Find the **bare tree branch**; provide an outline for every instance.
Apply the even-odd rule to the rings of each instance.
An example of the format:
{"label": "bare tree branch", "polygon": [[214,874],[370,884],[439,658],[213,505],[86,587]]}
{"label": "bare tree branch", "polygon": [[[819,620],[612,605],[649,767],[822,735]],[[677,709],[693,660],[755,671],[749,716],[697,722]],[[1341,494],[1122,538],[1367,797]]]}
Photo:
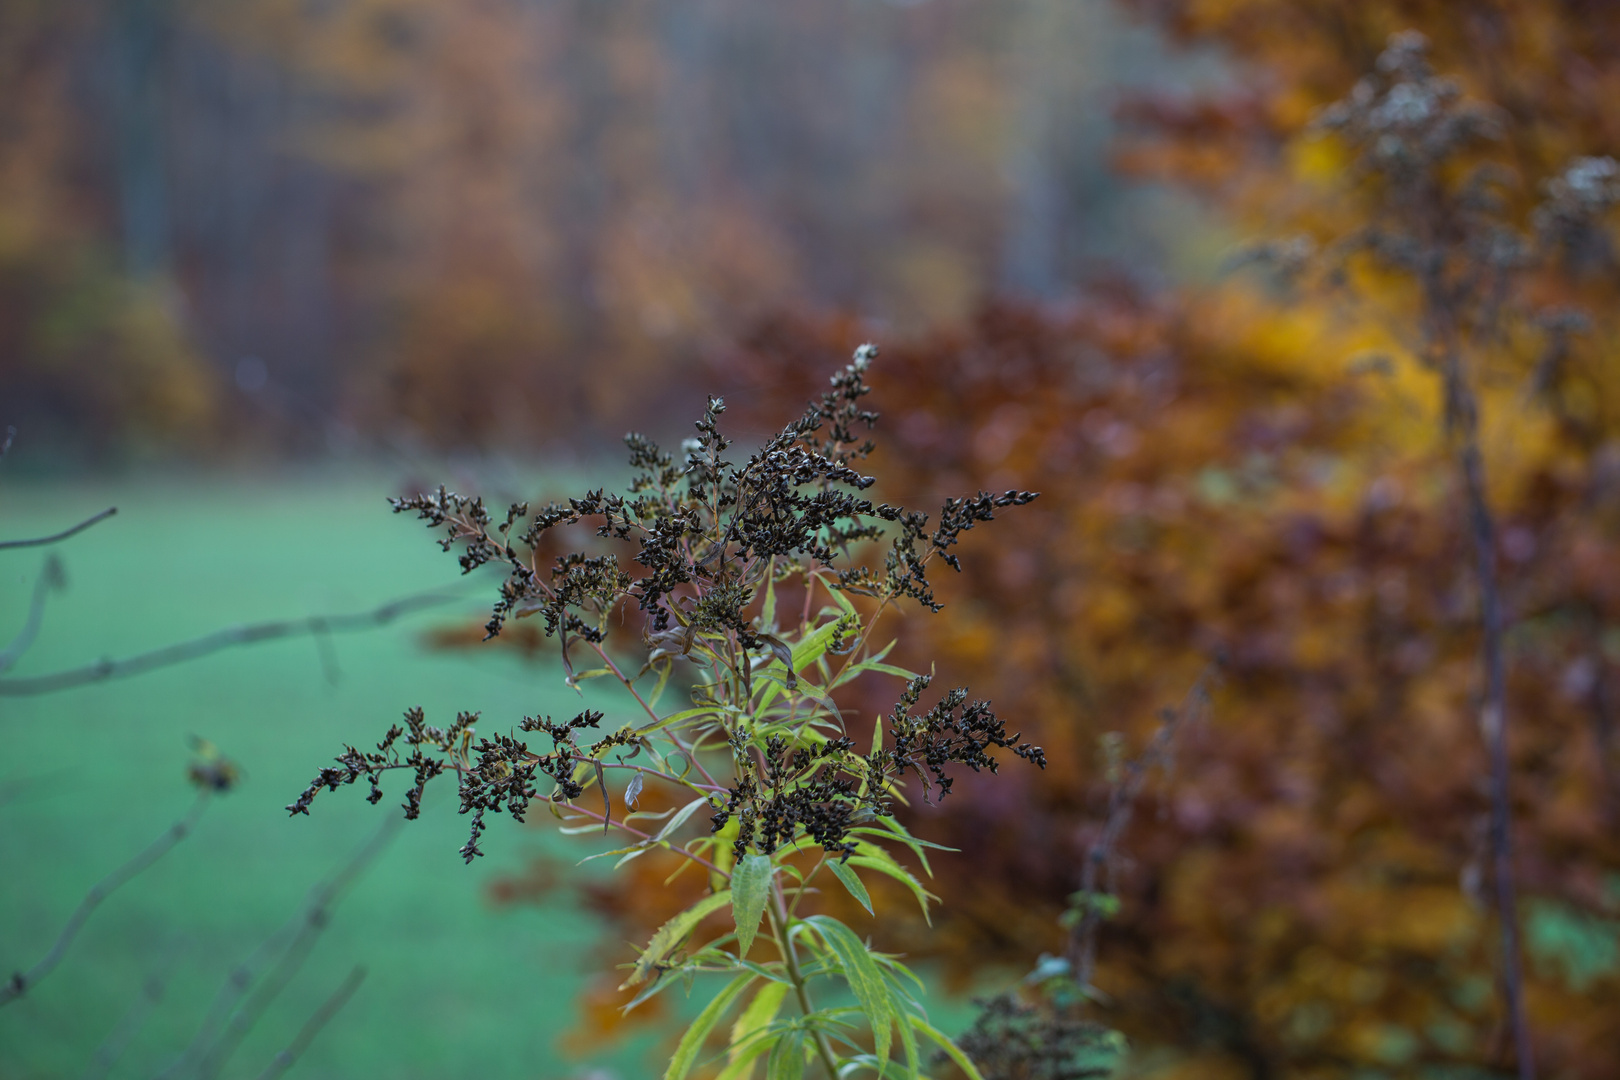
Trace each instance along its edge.
{"label": "bare tree branch", "polygon": [[[229,973],[195,1037],[178,1058],[157,1077],[166,1080],[192,1073],[201,1078],[216,1076],[263,1013],[302,966],[331,917],[333,909],[378,854],[387,846],[403,823],[403,817],[390,815],[383,825],[337,873],[312,889],[304,906],[296,916]],[[279,949],[280,955],[255,988],[261,969]]]}
{"label": "bare tree branch", "polygon": [[40,575],[36,580],[28,615],[23,627],[12,641],[4,650],[0,650],[0,673],[7,671],[20,659],[36,638],[41,625],[47,593],[63,586],[64,580],[60,562],[53,553],[47,558]]}
{"label": "bare tree branch", "polygon": [[4,986],[0,986],[0,1007],[22,996],[55,968],[61,961],[72,942],[95,909],[117,889],[151,866],[188,835],[210,802],[210,793],[203,789],[189,811],[142,851],[92,887],[73,914],[46,956],[26,972],[16,971]]}
{"label": "bare tree branch", "polygon": [[292,1042],[277,1055],[259,1076],[259,1080],[274,1080],[282,1075],[292,1065],[324,1027],[347,1003],[365,979],[367,973],[364,967],[357,965],[339,987],[306,1022]]}
{"label": "bare tree branch", "polygon": [[84,666],[36,677],[0,679],[0,697],[36,696],[112,679],[130,677],[203,657],[226,648],[288,637],[355,632],[384,626],[410,613],[462,599],[462,594],[440,590],[402,597],[365,612],[326,616],[316,616],[228,627],[200,637],[119,660],[108,658]]}
{"label": "bare tree branch", "polygon": [[1448,394],[1465,400],[1466,412],[1460,433],[1458,456],[1467,506],[1467,525],[1475,550],[1475,568],[1480,597],[1482,632],[1481,656],[1485,679],[1480,726],[1489,757],[1488,776],[1490,804],[1489,834],[1501,945],[1502,994],[1517,1053],[1520,1080],[1535,1080],[1533,1046],[1524,995],[1512,847],[1510,771],[1507,734],[1506,669],[1503,646],[1503,615],[1496,559],[1496,525],[1488,500],[1484,465],[1478,438],[1477,398],[1461,367],[1461,357],[1453,352],[1444,370]]}
{"label": "bare tree branch", "polygon": [[6,541],[0,541],[0,550],[24,548],[49,545],[69,538],[116,514],[118,509],[114,506],[106,509],[65,530],[48,536]]}

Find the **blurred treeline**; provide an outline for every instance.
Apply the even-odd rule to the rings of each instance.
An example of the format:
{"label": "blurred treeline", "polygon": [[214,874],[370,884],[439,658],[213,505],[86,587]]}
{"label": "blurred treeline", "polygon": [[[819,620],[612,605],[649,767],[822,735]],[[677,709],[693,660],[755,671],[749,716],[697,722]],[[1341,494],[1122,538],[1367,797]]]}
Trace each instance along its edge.
{"label": "blurred treeline", "polygon": [[784,6],[724,0],[677,2],[345,0],[14,0],[0,7],[0,398],[33,444],[102,452],[139,447],[325,450],[375,438],[553,450],[581,429],[618,433],[676,388],[693,359],[774,311],[851,310],[875,316],[891,334],[963,318],[988,294],[1052,298],[1102,260],[1127,254],[1135,273],[1153,277],[1166,265],[1176,218],[1150,190],[1119,183],[1107,166],[1112,85],[1212,75],[1210,61],[1167,56],[1152,29],[1127,22],[1110,3],[845,0]]}

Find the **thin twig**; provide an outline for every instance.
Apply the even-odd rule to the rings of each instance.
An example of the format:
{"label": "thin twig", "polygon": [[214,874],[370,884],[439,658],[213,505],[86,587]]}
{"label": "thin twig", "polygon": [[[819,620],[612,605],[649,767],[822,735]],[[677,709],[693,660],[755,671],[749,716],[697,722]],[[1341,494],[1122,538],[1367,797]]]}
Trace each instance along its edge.
{"label": "thin twig", "polygon": [[210,803],[210,793],[203,789],[187,813],[138,854],[92,887],[77,908],[45,957],[26,972],[16,972],[4,986],[0,986],[0,1007],[19,998],[36,985],[60,963],[69,947],[89,917],[104,900],[120,887],[151,866],[191,832],[200,816]]}
{"label": "thin twig", "polygon": [[340,986],[305,1023],[291,1043],[280,1051],[260,1075],[258,1080],[274,1080],[285,1072],[307,1048],[314,1038],[347,1003],[365,979],[367,972],[363,966],[356,966]]}
{"label": "thin twig", "polygon": [[1135,802],[1150,772],[1170,760],[1176,736],[1189,721],[1196,721],[1208,704],[1210,683],[1216,675],[1217,667],[1210,663],[1198,676],[1178,709],[1164,709],[1159,727],[1143,752],[1124,766],[1123,774],[1110,793],[1107,816],[1102,831],[1090,847],[1082,871],[1082,915],[1070,935],[1067,951],[1071,971],[1078,986],[1084,990],[1090,987],[1095,964],[1098,932],[1103,916],[1099,898],[1099,875],[1112,861],[1115,848],[1133,816]]}
{"label": "thin twig", "polygon": [[0,550],[24,548],[49,545],[69,538],[116,514],[117,506],[106,509],[65,530],[48,536],[5,541],[0,541]]}
{"label": "thin twig", "polygon": [[1503,1001],[1513,1031],[1520,1080],[1533,1080],[1535,1074],[1532,1041],[1524,998],[1512,849],[1509,758],[1508,751],[1502,604],[1496,564],[1495,520],[1488,502],[1483,460],[1478,441],[1476,398],[1461,369],[1460,358],[1453,355],[1446,371],[1448,393],[1466,401],[1458,455],[1467,503],[1467,523],[1475,549],[1477,581],[1480,593],[1485,690],[1480,724],[1489,755],[1490,841],[1500,931]]}
{"label": "thin twig", "polygon": [[12,668],[34,641],[41,627],[46,598],[49,592],[62,586],[64,580],[59,559],[53,554],[48,556],[40,574],[35,583],[28,614],[23,627],[12,641],[0,654],[0,674]]}
{"label": "thin twig", "polygon": [[296,636],[355,632],[383,626],[413,612],[464,598],[461,593],[433,591],[399,598],[365,612],[274,621],[225,628],[188,641],[164,647],[119,660],[106,658],[88,665],[36,677],[0,679],[0,696],[35,696],[117,678],[130,677],[199,658],[227,648]]}
{"label": "thin twig", "polygon": [[[216,1076],[273,1001],[302,966],[323,930],[329,924],[333,909],[376,856],[388,845],[404,820],[392,814],[342,869],[312,890],[302,911],[242,964],[232,970],[192,1043],[160,1076],[180,1076],[196,1061],[196,1075],[204,1080]],[[278,959],[255,988],[255,966],[284,938],[287,943]]]}

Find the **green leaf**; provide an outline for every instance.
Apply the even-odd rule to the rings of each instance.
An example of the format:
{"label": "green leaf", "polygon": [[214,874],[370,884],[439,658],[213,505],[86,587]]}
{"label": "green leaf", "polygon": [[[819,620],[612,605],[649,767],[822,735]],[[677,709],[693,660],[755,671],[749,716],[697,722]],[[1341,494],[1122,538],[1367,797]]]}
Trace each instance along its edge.
{"label": "green leaf", "polygon": [[872,869],[891,877],[905,885],[912,891],[927,921],[931,924],[928,906],[930,900],[938,902],[938,898],[925,889],[916,878],[905,869],[886,851],[874,844],[863,845],[849,861],[850,865]]}
{"label": "green leaf", "polygon": [[704,1042],[720,1018],[732,1004],[755,979],[753,973],[746,973],[738,976],[715,996],[686,1030],[676,1048],[664,1076],[664,1080],[684,1080],[702,1049]]}
{"label": "green leaf", "polygon": [[709,807],[710,805],[706,797],[700,797],[682,807],[675,815],[653,838],[653,842],[665,841],[676,830],[689,819],[700,806]]}
{"label": "green leaf", "polygon": [[896,1009],[899,1020],[898,1027],[900,1035],[900,1039],[907,1065],[907,1072],[912,1079],[918,1077],[919,1060],[918,1049],[915,1034],[912,1029],[909,1022],[911,1018],[904,1009]]}
{"label": "green leaf", "polygon": [[700,716],[717,712],[716,708],[712,706],[700,706],[672,714],[640,728],[635,729],[635,734],[644,735],[655,732]]}
{"label": "green leaf", "polygon": [[785,982],[768,982],[761,986],[734,1024],[731,1030],[727,1069],[721,1074],[722,1080],[738,1080],[752,1075],[752,1062],[768,1045],[755,1039],[755,1035],[774,1020],[790,987]]}
{"label": "green leaf", "polygon": [[866,944],[841,922],[824,915],[814,915],[803,921],[816,929],[821,938],[836,956],[852,991],[873,1030],[875,1050],[881,1066],[887,1062],[891,1045],[893,1016],[883,976],[868,951]]}
{"label": "green leaf", "polygon": [[630,977],[620,986],[621,990],[641,983],[650,971],[684,940],[702,919],[732,902],[729,889],[712,894],[669,920],[655,933],[637,961]]}
{"label": "green leaf", "polygon": [[842,590],[830,587],[826,590],[845,615],[858,618],[858,613],[855,607]]}
{"label": "green leaf", "polygon": [[574,674],[565,678],[565,684],[572,688],[579,683],[612,674],[611,669],[606,667],[598,667]]}
{"label": "green leaf", "polygon": [[[647,842],[641,841],[633,845],[597,853],[580,859],[576,865],[582,865],[587,862],[606,857],[623,856],[627,859],[633,856],[643,853],[647,847]],[[594,825],[590,830],[594,832]]]}
{"label": "green leaf", "polygon": [[[792,647],[789,672],[802,672],[824,655],[841,622],[841,618],[834,618],[807,634]],[[767,708],[784,689],[783,683],[767,677],[759,680],[763,686],[755,712],[759,712]],[[772,666],[781,662],[777,659]]]}
{"label": "green leaf", "polygon": [[771,980],[784,986],[791,986],[791,982],[782,971],[782,966],[779,961],[769,965],[763,965],[751,960],[731,958],[737,965],[752,971],[768,980]]}
{"label": "green leaf", "polygon": [[648,697],[647,702],[649,708],[655,709],[669,681],[674,668],[674,661],[666,659],[659,670],[659,676],[654,688]]}
{"label": "green leaf", "polygon": [[783,1035],[772,1047],[765,1074],[766,1080],[803,1080],[805,1070],[804,1031],[795,1029]]}
{"label": "green leaf", "polygon": [[926,849],[953,852],[959,850],[951,847],[916,838],[893,818],[888,816],[879,817],[880,827],[876,828],[868,826],[851,830],[853,832],[896,840],[908,847],[917,855],[926,873],[932,878],[932,871],[926,855]]}
{"label": "green leaf", "polygon": [[911,1026],[937,1044],[940,1048],[970,1080],[985,1080],[971,1060],[955,1043],[935,1028],[926,1019],[912,1014],[907,1020]]}
{"label": "green leaf", "polygon": [[751,1080],[755,1061],[773,1048],[774,1043],[770,1038],[757,1037],[745,1047],[735,1051],[735,1055],[715,1080]]}
{"label": "green leaf", "polygon": [[852,870],[840,859],[830,859],[827,864],[828,868],[843,884],[848,891],[869,913],[875,915],[868,892],[856,873]]}
{"label": "green leaf", "polygon": [[746,957],[757,932],[771,886],[774,868],[770,855],[752,854],[739,860],[732,872],[731,883],[732,904],[737,930],[739,957]]}

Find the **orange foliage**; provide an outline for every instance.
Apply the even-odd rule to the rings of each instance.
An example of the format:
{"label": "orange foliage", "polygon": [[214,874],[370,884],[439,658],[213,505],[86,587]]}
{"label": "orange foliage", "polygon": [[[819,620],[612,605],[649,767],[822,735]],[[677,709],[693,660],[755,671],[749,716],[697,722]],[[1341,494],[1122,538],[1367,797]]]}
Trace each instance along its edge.
{"label": "orange foliage", "polygon": [[21,423],[27,438],[48,443],[63,435],[77,436],[98,447],[123,437],[146,443],[202,440],[209,435],[217,408],[217,387],[184,332],[177,297],[161,283],[128,279],[120,273],[103,233],[107,208],[84,178],[89,163],[83,122],[75,113],[71,74],[60,61],[85,15],[80,4],[8,5],[0,13],[0,183],[0,396],[5,412],[0,424]]}
{"label": "orange foliage", "polygon": [[[1209,656],[1223,662],[1213,721],[1187,735],[1172,776],[1150,793],[1124,843],[1123,917],[1105,929],[1098,984],[1116,1000],[1101,1016],[1137,1039],[1284,1075],[1343,1075],[1353,1067],[1490,1059],[1495,1033],[1489,917],[1482,903],[1484,760],[1471,705],[1478,688],[1477,623],[1450,465],[1439,443],[1432,401],[1392,378],[1327,360],[1354,329],[1280,317],[1242,296],[1209,297],[1172,310],[1104,292],[1061,317],[989,308],[973,326],[887,351],[873,380],[888,436],[873,467],[902,494],[1021,485],[1044,491],[1009,543],[970,538],[949,624],[908,616],[902,637],[908,662],[939,656],[942,677],[990,697],[1046,747],[1053,766],[1038,784],[994,785],[921,814],[917,828],[965,850],[939,859],[944,924],[887,926],[880,940],[967,970],[991,960],[1016,964],[1061,943],[1055,921],[1099,820],[1108,787],[1099,736],[1116,730],[1138,748]],[[1594,589],[1589,567],[1617,557],[1615,452],[1583,453],[1567,434],[1498,469],[1513,636],[1511,684],[1522,882],[1537,918],[1615,929],[1620,794],[1609,715],[1615,590]],[[1529,999],[1552,1075],[1606,1076],[1616,1011],[1592,985],[1620,988],[1613,966],[1579,982],[1562,977],[1554,950],[1538,955]],[[737,378],[791,401],[797,375],[859,335],[857,326],[780,323],[757,336],[736,359]]]}
{"label": "orange foliage", "polygon": [[[1317,297],[1233,281],[1173,300],[1100,285],[1056,311],[990,305],[974,320],[887,348],[873,371],[883,494],[915,504],[977,488],[1043,491],[1011,531],[964,541],[965,574],[943,591],[952,620],[905,615],[900,663],[938,661],[943,681],[970,685],[1045,747],[1053,766],[1036,783],[990,785],[913,813],[918,831],[963,849],[936,861],[945,906],[931,931],[889,897],[877,944],[936,959],[959,976],[1059,948],[1059,916],[1107,805],[1110,734],[1134,753],[1209,658],[1222,666],[1210,720],[1184,734],[1173,770],[1148,787],[1114,867],[1124,910],[1104,928],[1097,983],[1111,998],[1097,1013],[1146,1049],[1136,1068],[1160,1076],[1494,1075],[1510,1048],[1493,985],[1500,964],[1485,891],[1485,757],[1478,728],[1479,616],[1455,468],[1444,439],[1437,380],[1412,355],[1417,302],[1400,280],[1356,266],[1345,295]],[[1593,314],[1593,330],[1564,353],[1520,328],[1482,359],[1483,431],[1507,610],[1512,782],[1530,1014],[1543,1076],[1596,1079],[1620,1073],[1620,754],[1614,729],[1620,622],[1620,374],[1615,365],[1617,279],[1612,260],[1594,275],[1547,269],[1525,287],[1535,305],[1574,304]],[[1365,222],[1366,206],[1344,183],[1344,159],[1331,142],[1301,137],[1315,109],[1345,94],[1395,30],[1414,26],[1434,38],[1436,65],[1506,111],[1504,159],[1519,175],[1508,211],[1521,215],[1568,157],[1620,150],[1612,89],[1620,85],[1620,8],[1591,2],[1138,1],[1190,41],[1224,44],[1246,63],[1238,90],[1221,102],[1135,101],[1126,113],[1143,131],[1122,153],[1129,167],[1197,184],[1246,231],[1337,237]],[[733,412],[764,427],[803,400],[815,372],[875,332],[857,320],[778,318],[720,358]],[[658,916],[624,906],[616,916],[637,927]],[[850,701],[857,716],[887,709],[889,700]]]}

